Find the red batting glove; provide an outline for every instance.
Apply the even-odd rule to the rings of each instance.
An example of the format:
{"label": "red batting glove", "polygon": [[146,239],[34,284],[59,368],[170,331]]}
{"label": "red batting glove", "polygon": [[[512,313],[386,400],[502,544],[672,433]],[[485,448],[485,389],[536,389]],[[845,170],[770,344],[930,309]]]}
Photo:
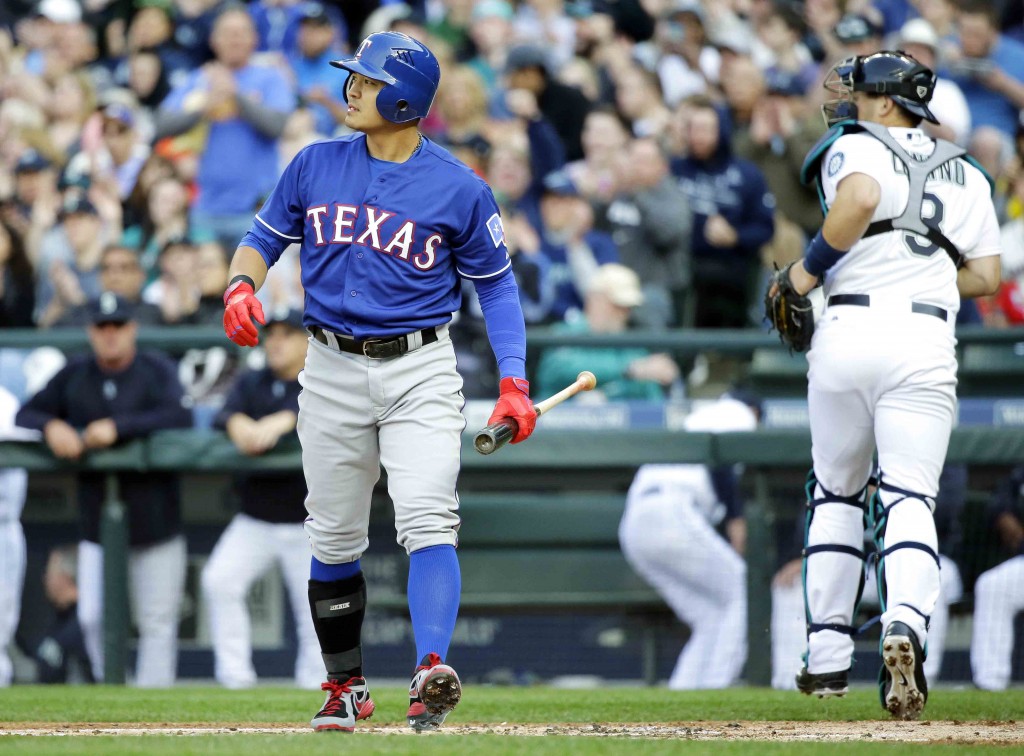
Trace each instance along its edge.
{"label": "red batting glove", "polygon": [[516,422],[518,430],[510,443],[514,444],[525,440],[530,436],[536,425],[537,415],[529,396],[529,383],[523,378],[507,377],[500,380],[500,395],[492,414],[488,421],[488,425],[498,422],[504,418],[511,418]]}
{"label": "red batting glove", "polygon": [[254,346],[258,344],[258,332],[252,320],[265,325],[265,317],[261,303],[256,297],[253,287],[245,281],[237,281],[229,286],[224,295],[225,310],[223,320],[226,336],[240,346]]}

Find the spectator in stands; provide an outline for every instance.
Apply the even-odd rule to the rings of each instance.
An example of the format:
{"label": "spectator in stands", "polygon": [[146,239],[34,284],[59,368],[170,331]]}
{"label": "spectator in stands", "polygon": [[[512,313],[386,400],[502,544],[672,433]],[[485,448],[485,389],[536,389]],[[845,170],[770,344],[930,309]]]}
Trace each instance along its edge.
{"label": "spectator in stands", "polygon": [[562,320],[579,312],[583,302],[582,295],[588,290],[590,278],[600,265],[619,261],[618,251],[612,238],[606,233],[594,230],[594,211],[565,171],[557,171],[544,178],[544,192],[541,199],[540,208],[543,225],[541,250],[550,263],[551,284],[555,292],[551,315],[554,320]]}
{"label": "spectator in stands", "polygon": [[223,292],[228,284],[228,260],[224,249],[215,240],[198,244],[196,250],[196,275],[198,283],[199,298],[195,310],[189,314],[188,320],[197,325],[207,325],[216,324],[223,316]]}
{"label": "spectator in stands", "polygon": [[[457,66],[444,74],[436,99],[436,112],[439,117],[438,125],[442,129],[434,134],[434,138],[443,144],[470,167],[479,173],[483,173],[483,166],[490,149],[493,130],[489,133],[488,101],[484,83],[474,69],[467,66]],[[536,100],[529,92],[522,92],[532,99],[536,110]]]}
{"label": "spectator in stands", "polygon": [[[800,556],[806,525],[806,507],[802,505],[788,532],[781,533],[782,545],[779,550],[782,564],[772,580],[772,688],[796,690],[796,677],[803,665],[802,657],[807,647],[804,587],[802,576],[803,560]],[[944,466],[935,507],[936,527],[940,552],[940,593],[929,622],[928,652],[924,667],[928,680],[938,680],[942,668],[950,606],[962,598],[963,588],[960,570],[956,559],[961,556],[962,537],[960,524],[967,494],[967,469],[965,465],[952,463]],[[871,556],[865,569],[865,582],[859,606],[880,610],[877,574],[877,556]],[[870,555],[876,551],[872,530],[868,527],[864,534],[864,555]]]}
{"label": "spectator in stands", "polygon": [[175,19],[174,40],[180,48],[189,58],[189,70],[198,68],[210,61],[215,56],[211,51],[213,29],[221,12],[230,6],[229,0],[173,0],[175,7]]}
{"label": "spectator in stands", "polygon": [[200,295],[197,265],[197,248],[194,242],[185,236],[168,240],[161,249],[158,261],[160,276],[143,290],[143,300],[160,308],[163,323],[167,325],[189,324],[190,316],[197,310]]}
{"label": "spectator in stands", "polygon": [[[8,650],[17,629],[21,612],[21,598],[26,566],[26,541],[20,519],[25,502],[27,487],[27,473],[24,469],[2,468],[0,472],[0,575],[4,576],[0,582],[0,688],[10,686],[13,676],[13,669]],[[17,398],[4,387],[0,385],[0,439],[9,438],[14,427],[19,404]]]}
{"label": "spectator in stands", "polygon": [[962,0],[957,21],[961,56],[949,63],[948,74],[964,93],[975,127],[992,126],[1010,138],[1015,134],[1019,118],[1019,111],[1024,105],[1024,44],[1006,37],[1000,32],[998,6],[986,0]]}
{"label": "spectator in stands", "polygon": [[766,91],[765,75],[748,55],[736,55],[723,62],[721,87],[723,91],[732,127],[732,142],[734,146],[737,140],[746,134],[750,127],[755,108],[764,99]]}
{"label": "spectator in stands", "polygon": [[36,647],[33,656],[36,666],[36,682],[44,684],[93,683],[92,670],[81,627],[77,615],[78,598],[77,577],[77,549],[73,544],[56,548],[50,551],[43,577],[44,592],[55,613],[53,621]]}
{"label": "spectator in stands", "polygon": [[149,50],[140,50],[131,54],[126,61],[122,84],[135,95],[146,118],[151,124],[160,105],[169,93],[171,88],[170,80],[161,57],[156,53]]}
{"label": "spectator in stands", "polygon": [[[543,350],[538,363],[536,378],[538,394],[546,396],[573,382],[580,371],[589,369],[597,379],[597,387],[588,397],[600,396],[607,400],[640,399],[662,401],[673,388],[678,394],[681,389],[680,374],[677,364],[666,353],[652,354],[645,348],[619,348],[576,346],[565,346]],[[632,313],[644,300],[638,276],[631,269],[616,263],[608,263],[599,267],[589,280],[582,315],[570,319],[558,326],[560,332],[580,334],[612,334],[626,332]]]}
{"label": "spectator in stands", "polygon": [[50,99],[47,105],[48,125],[46,131],[51,144],[61,157],[62,164],[68,159],[77,147],[85,121],[92,115],[96,108],[96,94],[94,85],[83,72],[70,71],[57,77],[53,82]]}
{"label": "spectator in stands", "polygon": [[971,645],[971,664],[974,685],[984,690],[1005,690],[1010,683],[1015,639],[1014,622],[1017,615],[1024,610],[1024,466],[1017,466],[999,487],[992,499],[988,513],[989,526],[998,546],[1001,563],[979,575],[974,587],[974,609]]}
{"label": "spectator in stands", "polygon": [[[943,75],[937,78],[929,108],[940,123],[935,125],[925,120],[921,126],[932,135],[966,147],[971,130],[971,113],[963,93],[955,82]],[[933,71],[937,70],[939,38],[929,23],[922,18],[910,20],[901,28],[898,41],[898,47]]]}
{"label": "spectator in stands", "polygon": [[847,13],[839,19],[832,31],[834,36],[842,46],[844,56],[856,55],[861,56],[868,55],[883,49],[882,40],[884,31],[880,22],[874,16],[874,12],[870,15],[866,13]]}
{"label": "spectator in stands", "polygon": [[228,7],[217,17],[210,40],[216,59],[193,73],[185,84],[173,90],[159,112],[157,126],[158,136],[181,134],[202,124],[208,128],[198,174],[198,196],[192,209],[192,224],[210,229],[225,248],[233,249],[251,225],[253,213],[272,188],[279,173],[276,142],[295,103],[293,90],[287,77],[276,68],[252,63],[257,39],[252,20],[243,7]]}
{"label": "spectator in stands", "polygon": [[341,58],[343,50],[337,30],[325,8],[317,2],[306,2],[299,5],[301,9],[295,51],[289,55],[288,60],[295,77],[299,97],[314,113],[316,130],[323,135],[333,135],[344,120],[347,108],[344,93],[347,77],[330,65],[330,61]]}
{"label": "spectator in stands", "polygon": [[85,123],[83,130],[81,150],[72,157],[66,169],[66,174],[88,176],[91,183],[108,182],[112,185],[121,201],[127,200],[134,189],[140,172],[150,153],[150,148],[136,128],[136,118],[132,108],[122,102],[114,101],[104,106]]}
{"label": "spectator in stands", "polygon": [[[176,28],[172,4],[166,0],[147,0],[133,14],[128,24],[125,45],[129,61],[137,55],[145,53],[155,56],[159,64],[160,75],[165,81],[167,86],[176,86],[182,83],[195,63],[188,53],[184,51],[175,39]],[[123,73],[121,78],[128,78]]]}
{"label": "spectator in stands", "polygon": [[689,296],[691,220],[687,199],[669,173],[667,160],[655,138],[633,140],[622,157],[618,194],[607,210],[606,219],[621,262],[637,274],[642,284],[643,300],[633,314],[635,325],[658,330],[676,324],[688,324],[686,301]]}
{"label": "spectator in stands", "polygon": [[531,159],[528,146],[523,139],[509,143],[495,145],[488,156],[485,177],[494,192],[499,205],[524,214],[531,224],[539,233],[543,226],[540,215],[540,199],[542,192],[544,174],[536,177],[531,168]]}
{"label": "spectator in stands", "polygon": [[501,89],[501,74],[504,69],[506,56],[511,42],[514,38],[512,26],[513,10],[510,4],[504,0],[478,0],[473,5],[470,22],[469,32],[476,54],[468,61],[468,65],[477,72],[484,84],[490,99],[494,98]]}
{"label": "spectator in stands", "polygon": [[140,262],[148,281],[155,280],[159,272],[157,263],[161,249],[171,240],[187,237],[191,228],[189,220],[189,200],[187,188],[181,180],[171,174],[168,166],[168,175],[156,179],[143,178],[144,183],[150,183],[146,194],[145,209],[138,223],[126,229],[122,238],[123,243],[140,251]]}
{"label": "spectator in stands", "polygon": [[579,90],[561,83],[554,78],[548,53],[543,47],[532,44],[522,44],[511,48],[508,52],[505,71],[507,89],[525,89],[533,94],[541,112],[552,125],[562,141],[568,161],[577,160],[583,157],[582,135],[585,118],[592,105]]}
{"label": "spectator in stands", "polygon": [[595,109],[586,115],[582,137],[584,158],[567,164],[566,170],[581,194],[596,206],[608,205],[617,191],[616,183],[621,157],[629,141],[629,132],[614,109],[603,107]]}
{"label": "spectator in stands", "polygon": [[35,309],[35,286],[33,269],[27,255],[21,235],[9,224],[0,219],[0,328],[31,328],[34,324],[33,317]]}
{"label": "spectator in stands", "polygon": [[630,124],[632,133],[634,137],[659,136],[663,133],[671,116],[670,112],[664,104],[660,83],[655,73],[649,72],[637,64],[617,73],[615,84],[615,99],[618,110]]}
{"label": "spectator in stands", "polygon": [[[772,62],[764,71],[765,77],[784,76],[794,78],[802,93],[807,91],[818,82],[818,66],[813,60],[809,51],[802,41],[808,34],[808,26],[801,12],[800,6],[790,3],[765,3],[769,9],[757,26],[758,37],[770,52],[772,57]],[[728,84],[728,76],[723,81],[723,85]]]}
{"label": "spectator in stands", "polygon": [[[93,450],[107,448],[131,439],[146,437],[158,430],[191,426],[191,414],[184,406],[174,364],[161,353],[136,351],[136,327],[129,304],[107,291],[95,301],[88,332],[92,353],[74,358],[22,407],[16,418],[20,426],[42,431],[47,445],[57,458],[77,460]],[[118,474],[120,496],[127,509],[130,548],[129,553],[130,594],[139,631],[139,649],[135,683],[143,687],[167,687],[175,681],[178,621],[186,568],[186,546],[181,530],[178,478],[174,473],[148,472]],[[79,617],[96,680],[103,680],[103,553],[99,542],[100,512],[105,496],[105,473],[81,471],[76,478],[82,539],[78,554]]]}
{"label": "spectator in stands", "polygon": [[796,224],[808,239],[814,235],[822,222],[821,208],[815,190],[801,183],[800,170],[805,157],[825,130],[819,113],[808,113],[803,88],[798,77],[778,69],[768,76],[766,96],[759,97],[754,108],[749,129],[734,136],[733,147],[737,156],[752,162],[763,174],[769,189],[778,202],[778,210],[786,220]]}
{"label": "spectator in stands", "polygon": [[83,196],[72,194],[67,196],[60,212],[60,223],[43,239],[40,259],[37,267],[38,279],[36,294],[36,321],[40,327],[49,327],[59,320],[68,309],[83,304],[89,299],[98,296],[101,290],[99,282],[99,262],[105,242],[102,220],[93,204]]}
{"label": "spectator in stands", "polygon": [[[136,253],[132,248],[117,244],[106,245],[101,254],[100,263],[99,285],[102,291],[111,292],[124,299],[133,309],[133,319],[140,325],[149,326],[162,324],[162,313],[156,305],[142,301],[141,297],[145,276]],[[91,314],[89,303],[84,303],[65,312],[55,325],[61,327],[72,327],[81,328],[82,323],[88,322]]]}
{"label": "spectator in stands", "polygon": [[53,222],[50,213],[55,213],[56,208],[48,207],[57,200],[56,177],[51,161],[44,155],[35,149],[29,148],[22,152],[15,165],[13,194],[9,202],[4,205],[2,212],[2,219],[18,232],[26,242],[29,234],[33,232],[33,226],[43,231],[40,215],[46,216],[42,221]]}
{"label": "spectator in stands", "polygon": [[[641,466],[631,484],[619,530],[619,539],[624,556],[634,569],[659,592],[680,620],[689,626],[690,634],[668,682],[669,689],[725,688],[737,682],[747,656],[747,597],[745,551],[747,530],[738,489],[738,471],[730,466],[711,468],[697,464],[654,464]],[[755,430],[758,420],[756,399],[727,395],[688,414],[683,425],[688,432],[730,432]]]}
{"label": "spectator in stands", "polygon": [[726,118],[710,99],[698,97],[689,102],[690,113],[687,127],[688,155],[674,164],[673,169],[683,193],[687,196],[694,217],[691,248],[696,327],[744,327],[749,325],[748,306],[760,281],[760,248],[770,240],[774,232],[773,214],[775,202],[760,171],[750,162],[733,156],[729,144],[729,130]]}
{"label": "spectator in stands", "polygon": [[705,11],[699,0],[673,0],[656,24],[655,37],[656,55],[655,69],[659,76],[667,105],[674,108],[685,99],[693,95],[707,93],[708,82],[716,79],[720,62],[720,55],[709,43],[705,23]]}
{"label": "spectator in stands", "polygon": [[[254,473],[235,476],[234,490],[240,504],[240,512],[235,515],[214,548],[202,574],[203,595],[209,611],[216,680],[227,688],[251,687],[257,682],[252,660],[252,643],[246,598],[251,585],[276,563],[279,567],[291,602],[299,648],[293,677],[297,686],[318,689],[326,672],[308,608],[307,586],[311,553],[304,530],[306,485],[302,472]],[[268,367],[243,375],[234,386],[222,411],[216,416],[215,427],[225,430],[238,451],[247,456],[259,456],[274,448],[285,437],[294,440],[300,388],[298,376],[304,365],[308,335],[303,327],[301,310],[271,312],[263,334]]]}

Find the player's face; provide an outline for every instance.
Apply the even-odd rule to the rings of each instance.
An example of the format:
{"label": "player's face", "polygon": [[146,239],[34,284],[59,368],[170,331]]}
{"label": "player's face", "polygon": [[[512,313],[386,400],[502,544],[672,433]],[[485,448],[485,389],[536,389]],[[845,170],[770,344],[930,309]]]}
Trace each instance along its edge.
{"label": "player's face", "polygon": [[371,79],[356,73],[352,73],[347,84],[348,107],[344,125],[355,130],[366,132],[383,126],[388,123],[378,111],[376,104],[376,100],[384,85],[381,81]]}

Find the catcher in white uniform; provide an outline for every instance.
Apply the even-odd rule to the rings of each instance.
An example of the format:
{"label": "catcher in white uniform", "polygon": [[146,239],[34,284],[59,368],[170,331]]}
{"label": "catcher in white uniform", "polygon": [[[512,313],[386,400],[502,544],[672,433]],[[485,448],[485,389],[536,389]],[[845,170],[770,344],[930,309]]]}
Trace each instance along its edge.
{"label": "catcher in white uniform", "polygon": [[[736,472],[730,467],[710,469],[702,464],[646,464],[639,469],[628,491],[626,507],[618,532],[622,551],[633,568],[660,593],[681,621],[689,626],[692,634],[681,653],[669,681],[670,689],[724,688],[736,682],[747,656],[747,610],[746,565],[742,555],[747,535],[736,487]],[[688,432],[722,432],[755,430],[758,416],[750,404],[728,395],[689,414],[684,423]],[[728,541],[717,532],[715,527],[724,522]]]}
{"label": "catcher in white uniform", "polygon": [[[809,650],[796,684],[802,692],[820,696],[845,695],[854,645],[852,619],[863,584],[862,528],[867,514],[881,556],[882,620],[880,691],[882,706],[898,719],[916,719],[926,703],[927,687],[923,665],[929,618],[939,593],[939,564],[933,508],[956,409],[955,319],[961,298],[993,294],[1000,280],[1000,236],[987,176],[956,145],[929,137],[917,127],[923,119],[936,121],[928,107],[936,75],[902,52],[885,51],[846,59],[832,68],[824,85],[839,96],[822,107],[831,129],[807,157],[802,178],[816,181],[827,217],[803,257],[772,282],[767,298],[787,288],[798,298],[823,282],[826,306],[810,340],[808,397],[814,466],[808,478],[804,573]],[[879,492],[868,501],[867,487],[876,448],[880,473]]]}

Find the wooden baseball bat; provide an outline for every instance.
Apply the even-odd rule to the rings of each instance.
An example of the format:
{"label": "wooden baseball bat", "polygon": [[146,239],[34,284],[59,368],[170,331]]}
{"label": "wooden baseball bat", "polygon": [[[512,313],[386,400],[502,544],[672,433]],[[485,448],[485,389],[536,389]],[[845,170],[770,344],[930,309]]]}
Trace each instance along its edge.
{"label": "wooden baseball bat", "polygon": [[[481,454],[490,454],[503,446],[513,438],[518,430],[518,424],[511,418],[505,418],[478,431],[474,439],[474,448]],[[597,383],[595,375],[588,371],[582,371],[577,377],[576,381],[550,397],[535,404],[534,408],[538,417],[564,401],[582,391],[588,391],[593,389]]]}

